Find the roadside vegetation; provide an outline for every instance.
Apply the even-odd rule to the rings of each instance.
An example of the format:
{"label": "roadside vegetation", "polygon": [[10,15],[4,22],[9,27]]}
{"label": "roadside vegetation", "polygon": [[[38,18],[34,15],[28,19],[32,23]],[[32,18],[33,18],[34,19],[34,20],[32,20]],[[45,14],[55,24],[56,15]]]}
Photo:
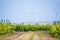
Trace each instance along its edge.
{"label": "roadside vegetation", "polygon": [[[32,25],[28,24],[28,25],[21,24],[17,24],[5,23],[0,22],[0,38],[4,36],[5,35],[9,35],[16,32],[21,32],[34,31],[44,31],[48,32],[51,36],[56,38],[60,38],[60,24],[56,23],[57,24],[47,25],[49,24],[45,25],[44,24],[40,25],[38,24]],[[38,33],[39,38],[41,35],[41,33]],[[33,39],[34,35],[33,37],[33,34],[31,39]]]}

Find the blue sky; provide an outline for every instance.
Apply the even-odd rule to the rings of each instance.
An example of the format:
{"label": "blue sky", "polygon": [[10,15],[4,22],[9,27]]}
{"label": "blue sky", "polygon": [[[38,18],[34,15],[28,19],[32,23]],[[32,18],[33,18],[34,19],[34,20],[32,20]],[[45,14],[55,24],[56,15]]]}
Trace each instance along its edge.
{"label": "blue sky", "polygon": [[0,0],[0,20],[1,18],[4,19],[8,19],[12,22],[18,22],[16,23],[23,22],[34,22],[47,21],[55,21],[60,20],[59,18],[60,14],[60,0]]}

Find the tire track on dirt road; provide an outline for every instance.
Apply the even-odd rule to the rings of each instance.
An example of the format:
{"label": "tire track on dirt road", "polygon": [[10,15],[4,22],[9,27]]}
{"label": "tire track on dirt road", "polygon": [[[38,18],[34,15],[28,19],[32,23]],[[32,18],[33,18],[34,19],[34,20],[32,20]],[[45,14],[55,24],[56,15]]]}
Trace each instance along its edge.
{"label": "tire track on dirt road", "polygon": [[30,40],[30,35],[33,33],[29,33],[25,34],[22,38],[19,39],[22,40]]}
{"label": "tire track on dirt road", "polygon": [[38,36],[35,34],[34,33],[35,36],[33,40],[40,40]]}

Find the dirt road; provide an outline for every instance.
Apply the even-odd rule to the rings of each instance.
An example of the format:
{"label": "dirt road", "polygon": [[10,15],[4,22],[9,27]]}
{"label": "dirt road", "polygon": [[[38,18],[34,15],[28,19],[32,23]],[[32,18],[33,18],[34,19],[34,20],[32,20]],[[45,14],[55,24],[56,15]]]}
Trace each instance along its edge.
{"label": "dirt road", "polygon": [[[1,40],[57,40],[55,38],[52,38],[51,36],[46,33],[42,33],[42,36],[40,37],[37,35],[37,32],[34,33],[34,32],[28,32],[26,33],[26,32],[17,32],[16,34],[9,36]],[[29,38],[33,37],[32,39]],[[34,35],[32,35],[33,33]],[[30,36],[31,34],[32,36]],[[34,36],[34,37],[33,36]]]}

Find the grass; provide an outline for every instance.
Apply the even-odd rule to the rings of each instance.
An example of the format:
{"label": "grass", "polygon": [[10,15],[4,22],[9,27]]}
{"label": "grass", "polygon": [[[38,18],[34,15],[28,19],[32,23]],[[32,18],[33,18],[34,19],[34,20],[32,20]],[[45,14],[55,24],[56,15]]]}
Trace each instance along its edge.
{"label": "grass", "polygon": [[33,40],[34,38],[34,34],[31,34],[30,36],[30,40]]}
{"label": "grass", "polygon": [[41,37],[42,35],[41,31],[40,33],[39,31],[37,34],[38,37]]}

